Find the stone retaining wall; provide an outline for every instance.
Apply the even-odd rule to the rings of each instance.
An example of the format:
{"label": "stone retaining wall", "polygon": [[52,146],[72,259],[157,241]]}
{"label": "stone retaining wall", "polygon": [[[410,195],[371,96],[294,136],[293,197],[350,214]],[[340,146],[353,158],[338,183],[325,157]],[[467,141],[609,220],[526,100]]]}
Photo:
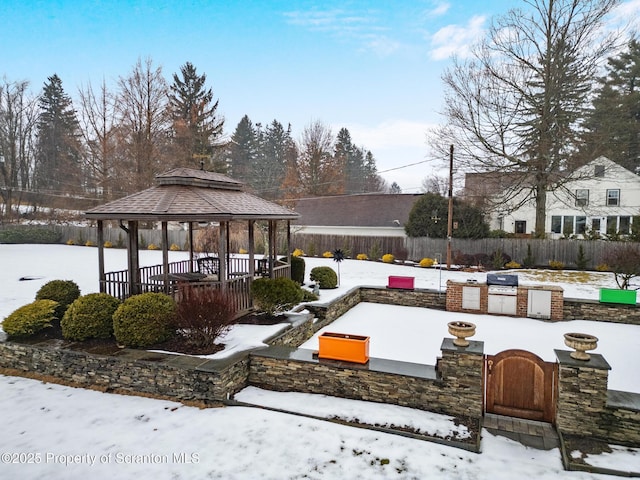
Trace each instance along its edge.
{"label": "stone retaining wall", "polygon": [[[394,366],[386,371],[377,370],[372,360],[370,366],[362,366],[345,362],[309,358],[297,359],[276,349],[275,354],[268,350],[252,352],[249,373],[249,384],[262,388],[279,391],[291,391],[329,395],[346,398],[392,404],[447,414],[478,419],[483,416],[483,342],[470,342],[469,348],[454,347],[452,339],[444,339],[441,357],[436,368],[425,365],[408,364],[409,368],[420,368],[424,375],[404,375],[400,373],[390,373]],[[401,371],[404,362],[385,361],[386,365],[397,364],[396,371]],[[429,379],[428,371],[434,373]]]}
{"label": "stone retaining wall", "polygon": [[564,298],[563,317],[564,320],[584,319],[636,325],[640,325],[640,309],[635,305],[604,303],[594,300],[574,299]]}
{"label": "stone retaining wall", "polygon": [[216,361],[180,355],[173,355],[125,349],[115,355],[100,355],[42,344],[29,345],[10,342],[0,342],[0,368],[29,372],[44,376],[52,376],[75,385],[96,387],[111,391],[122,391],[147,394],[152,396],[171,398],[181,401],[215,402],[224,400],[246,386],[249,362],[247,357],[230,361]]}

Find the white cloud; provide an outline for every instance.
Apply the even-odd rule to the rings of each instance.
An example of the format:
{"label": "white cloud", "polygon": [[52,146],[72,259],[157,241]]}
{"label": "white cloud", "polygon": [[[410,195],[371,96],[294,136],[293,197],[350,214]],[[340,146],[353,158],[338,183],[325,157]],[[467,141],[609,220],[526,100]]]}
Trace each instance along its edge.
{"label": "white cloud", "polygon": [[434,17],[442,16],[448,12],[451,6],[450,3],[446,2],[434,2],[435,4],[434,8],[428,11],[428,15]]}
{"label": "white cloud", "polygon": [[449,25],[438,30],[431,38],[431,46],[432,44],[431,57],[435,60],[441,60],[450,58],[454,54],[464,58],[470,53],[470,47],[478,41],[484,33],[484,27],[487,17],[485,16],[475,16],[470,19],[466,25]]}

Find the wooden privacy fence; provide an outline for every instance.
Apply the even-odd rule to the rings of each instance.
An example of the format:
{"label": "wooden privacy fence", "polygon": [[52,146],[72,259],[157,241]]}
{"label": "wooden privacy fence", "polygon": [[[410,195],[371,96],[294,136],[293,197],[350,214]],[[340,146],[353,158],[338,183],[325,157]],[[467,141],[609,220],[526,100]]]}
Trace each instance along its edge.
{"label": "wooden privacy fence", "polygon": [[[451,242],[452,253],[454,258],[459,254],[473,255],[478,254],[491,255],[498,251],[507,255],[513,260],[521,264],[527,256],[529,246],[535,266],[547,266],[551,260],[562,262],[568,267],[574,267],[578,258],[580,245],[582,246],[587,268],[592,269],[603,262],[607,253],[626,243],[601,240],[559,240],[507,238],[463,239],[453,238]],[[417,238],[309,234],[293,233],[291,239],[291,250],[299,248],[309,256],[320,256],[326,251],[341,249],[349,256],[354,258],[361,253],[367,254],[370,258],[378,258],[387,253],[393,254],[397,259],[418,261],[424,257],[435,258],[442,262],[446,261],[447,239],[421,237]],[[70,240],[78,244],[85,244],[88,240],[97,245],[97,228],[91,227],[52,225],[45,225],[36,227],[60,232],[62,244]],[[140,229],[140,243],[144,246],[152,244],[160,246],[162,241],[161,230]],[[123,248],[126,244],[126,234],[118,227],[104,229],[105,240]],[[169,230],[169,244],[175,244],[182,249],[186,248],[188,239],[186,230]],[[284,236],[279,236],[278,253],[285,255],[286,243]],[[0,228],[16,228],[15,224]]]}

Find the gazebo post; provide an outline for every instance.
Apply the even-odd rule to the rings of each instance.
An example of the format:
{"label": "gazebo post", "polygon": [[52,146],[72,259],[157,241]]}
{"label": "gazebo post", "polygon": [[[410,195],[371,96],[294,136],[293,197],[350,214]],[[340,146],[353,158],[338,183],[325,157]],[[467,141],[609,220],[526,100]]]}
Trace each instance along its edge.
{"label": "gazebo post", "polygon": [[139,249],[138,236],[138,221],[128,221],[128,259],[129,281],[129,290],[131,295],[139,294],[140,292]]}
{"label": "gazebo post", "polygon": [[189,220],[188,225],[188,232],[189,254],[189,272],[193,272],[194,256],[194,250],[193,231],[194,233],[193,226],[193,222]]}
{"label": "gazebo post", "polygon": [[97,234],[98,252],[99,274],[99,291],[104,294],[106,290],[105,261],[104,260],[104,240],[103,221],[98,219],[97,224]]}
{"label": "gazebo post", "polygon": [[169,295],[169,277],[168,279],[169,271],[169,260],[168,233],[168,221],[161,221],[162,237],[162,243],[163,265],[163,282],[165,293]]}
{"label": "gazebo post", "polygon": [[228,278],[227,277],[227,247],[228,225],[228,221],[220,221],[219,224],[218,254],[219,260],[219,278],[222,283],[223,291],[226,291]]}
{"label": "gazebo post", "polygon": [[255,275],[255,254],[254,249],[255,251],[254,238],[254,232],[255,220],[248,220],[248,245],[249,267],[249,277],[251,282]]}

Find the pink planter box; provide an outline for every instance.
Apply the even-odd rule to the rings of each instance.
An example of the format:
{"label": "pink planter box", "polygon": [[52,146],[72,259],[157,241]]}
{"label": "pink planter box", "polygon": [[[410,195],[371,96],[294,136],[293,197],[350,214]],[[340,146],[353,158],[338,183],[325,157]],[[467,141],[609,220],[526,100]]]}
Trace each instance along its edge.
{"label": "pink planter box", "polygon": [[387,288],[406,289],[414,289],[414,277],[402,276],[388,276],[388,283]]}

